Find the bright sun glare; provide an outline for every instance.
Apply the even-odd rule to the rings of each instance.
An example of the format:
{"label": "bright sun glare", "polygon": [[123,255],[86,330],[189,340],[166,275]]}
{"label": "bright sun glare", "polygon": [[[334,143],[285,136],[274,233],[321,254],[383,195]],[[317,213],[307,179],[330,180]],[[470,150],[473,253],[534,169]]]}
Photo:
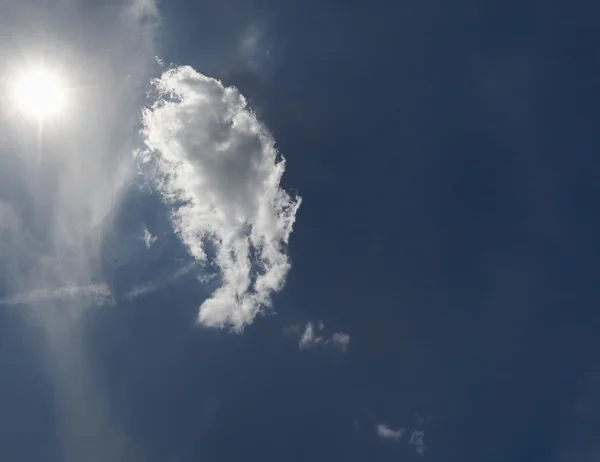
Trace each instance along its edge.
{"label": "bright sun glare", "polygon": [[39,68],[25,73],[17,79],[14,91],[14,95],[15,101],[20,110],[26,115],[40,119],[60,115],[66,107],[66,90],[63,82],[59,75],[42,68]]}

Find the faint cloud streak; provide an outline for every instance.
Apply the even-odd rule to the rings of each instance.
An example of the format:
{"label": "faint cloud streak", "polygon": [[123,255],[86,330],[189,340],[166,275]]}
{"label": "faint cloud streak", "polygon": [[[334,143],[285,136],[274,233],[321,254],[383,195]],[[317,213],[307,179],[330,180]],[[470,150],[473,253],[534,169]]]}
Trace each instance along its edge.
{"label": "faint cloud streak", "polygon": [[91,285],[78,287],[76,286],[38,289],[26,292],[19,293],[0,300],[0,305],[10,306],[15,305],[30,305],[53,301],[82,299],[83,298],[87,299],[91,305],[106,305],[114,304],[114,300],[110,291],[106,285],[102,284],[95,284]]}

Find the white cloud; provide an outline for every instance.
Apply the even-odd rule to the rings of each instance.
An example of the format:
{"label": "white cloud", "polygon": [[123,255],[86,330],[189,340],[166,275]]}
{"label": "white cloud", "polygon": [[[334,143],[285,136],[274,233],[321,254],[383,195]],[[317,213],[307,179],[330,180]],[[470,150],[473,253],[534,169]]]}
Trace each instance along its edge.
{"label": "white cloud", "polygon": [[[187,275],[193,271],[198,269],[199,265],[197,261],[193,261],[186,264],[174,272],[167,275],[161,275],[154,280],[145,282],[137,285],[132,288],[125,294],[125,298],[131,301],[137,298],[156,291],[170,284]],[[204,280],[208,279],[208,276],[202,274]]]}
{"label": "white cloud", "polygon": [[302,350],[317,346],[317,345],[322,344],[324,340],[323,337],[315,335],[313,324],[310,322],[308,322],[303,333],[299,342],[299,348]]}
{"label": "white cloud", "polygon": [[247,28],[242,35],[239,42],[239,52],[241,57],[250,70],[257,71],[261,68],[270,55],[270,49],[267,47],[265,33],[265,25],[260,23],[254,23]]}
{"label": "white cloud", "polygon": [[88,299],[88,302],[94,305],[100,305],[113,304],[114,300],[110,291],[106,285],[102,284],[93,284],[86,286],[69,286],[53,288],[43,288],[15,294],[0,301],[0,305],[27,305],[45,302],[62,300],[64,301],[84,298]]}
{"label": "white cloud", "polygon": [[156,0],[129,0],[126,10],[134,15],[138,20],[142,20],[146,18],[153,19],[159,19],[159,11]]}
{"label": "white cloud", "polygon": [[146,246],[146,248],[150,248],[151,245],[156,241],[157,237],[152,235],[147,228],[144,228],[144,230],[143,239]]}
{"label": "white cloud", "polygon": [[[318,335],[316,331],[321,332],[326,328],[322,320],[317,323],[316,329],[312,322],[308,322],[305,327],[300,336],[299,346],[300,350],[304,350],[316,347],[320,345],[330,345],[343,352],[346,351],[351,338],[349,334],[345,333],[335,333],[329,338],[323,335]],[[300,329],[295,325],[290,331],[300,333]]]}
{"label": "white cloud", "polygon": [[409,441],[410,444],[415,445],[416,451],[421,455],[423,455],[425,451],[424,436],[425,436],[424,431],[420,430],[416,430],[411,433]]}
{"label": "white cloud", "polygon": [[423,430],[414,430],[410,431],[404,428],[399,428],[395,429],[384,423],[378,423],[375,428],[377,436],[383,440],[398,441],[408,432],[410,432],[408,443],[415,446],[416,452],[423,456],[426,448],[425,446],[424,439],[425,434]]}
{"label": "white cloud", "polygon": [[333,345],[334,345],[339,349],[343,351],[347,351],[346,350],[350,341],[350,335],[346,333],[334,333],[330,341]]}
{"label": "white cloud", "polygon": [[221,286],[200,306],[198,320],[202,325],[214,327],[230,327],[239,331],[252,322],[256,315],[271,304],[271,293],[281,289],[290,266],[285,251],[301,199],[290,197],[279,185],[285,168],[284,159],[278,160],[273,138],[246,105],[246,99],[234,88],[224,87],[220,81],[204,76],[187,65],[169,70],[153,83],[159,95],[157,101],[143,112],[143,135],[149,151],[145,154],[154,159],[161,178],[159,190],[177,206],[173,214],[173,226],[191,254],[199,261],[208,261],[206,244],[210,242],[215,250],[214,263],[220,271]]}
{"label": "white cloud", "polygon": [[376,432],[378,437],[389,440],[397,441],[403,437],[407,430],[403,428],[394,429],[383,423],[376,424]]}

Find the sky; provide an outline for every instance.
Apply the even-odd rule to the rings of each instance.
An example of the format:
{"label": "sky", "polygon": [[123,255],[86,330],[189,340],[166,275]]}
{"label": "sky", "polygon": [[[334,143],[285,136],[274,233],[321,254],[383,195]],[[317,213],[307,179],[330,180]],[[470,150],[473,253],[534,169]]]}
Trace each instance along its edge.
{"label": "sky", "polygon": [[[600,70],[600,11],[592,2],[534,1],[383,2],[292,0],[106,0],[1,0],[0,7],[0,410],[0,459],[16,462],[61,462],[332,461],[514,461],[587,462],[600,456],[600,283],[598,279],[600,163],[596,160]],[[65,99],[61,111],[42,116],[40,104],[59,94]],[[23,85],[42,68],[59,80],[58,91],[47,82]]]}

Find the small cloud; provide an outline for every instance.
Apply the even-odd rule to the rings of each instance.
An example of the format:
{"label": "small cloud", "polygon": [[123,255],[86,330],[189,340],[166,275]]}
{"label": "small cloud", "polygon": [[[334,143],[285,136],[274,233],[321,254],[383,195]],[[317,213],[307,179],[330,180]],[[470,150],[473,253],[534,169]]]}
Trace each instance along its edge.
{"label": "small cloud", "polygon": [[130,0],[126,8],[129,12],[133,14],[136,18],[140,19],[145,18],[159,18],[159,11],[156,0]]}
{"label": "small cloud", "polygon": [[260,31],[256,25],[252,25],[246,30],[241,39],[240,44],[243,50],[247,52],[252,54],[256,53],[258,47],[260,42]]}
{"label": "small cloud", "polygon": [[310,348],[315,347],[323,342],[323,337],[316,336],[314,330],[312,322],[308,322],[300,340],[299,344],[299,348],[302,350]]}
{"label": "small cloud", "polygon": [[240,37],[239,46],[239,52],[246,65],[251,69],[257,71],[269,57],[270,51],[265,42],[265,26],[256,23],[249,26]]}
{"label": "small cloud", "polygon": [[334,333],[330,341],[335,346],[342,351],[346,351],[347,348],[350,341],[350,335],[345,333]]}
{"label": "small cloud", "polygon": [[398,442],[407,432],[410,433],[408,441],[409,444],[414,445],[417,453],[422,456],[426,449],[424,439],[425,434],[423,430],[409,430],[402,428],[395,429],[383,423],[376,424],[376,434],[381,439]]}
{"label": "small cloud", "polygon": [[376,433],[379,438],[388,440],[397,441],[401,439],[406,432],[406,429],[402,428],[394,429],[383,423],[376,424]]}
{"label": "small cloud", "polygon": [[345,333],[334,333],[329,340],[326,336],[317,334],[317,331],[322,332],[325,327],[323,321],[319,321],[316,326],[316,329],[312,321],[307,323],[303,331],[297,326],[292,326],[285,329],[286,332],[300,334],[299,349],[304,350],[314,348],[320,345],[329,345],[343,352],[346,351],[351,338],[349,334]]}
{"label": "small cloud", "polygon": [[420,430],[416,430],[411,433],[409,440],[409,444],[415,445],[416,451],[421,455],[423,455],[425,451],[424,436],[425,436],[424,431]]}
{"label": "small cloud", "polygon": [[152,235],[146,227],[144,231],[143,239],[147,248],[150,248],[153,243],[157,240],[157,237]]}

